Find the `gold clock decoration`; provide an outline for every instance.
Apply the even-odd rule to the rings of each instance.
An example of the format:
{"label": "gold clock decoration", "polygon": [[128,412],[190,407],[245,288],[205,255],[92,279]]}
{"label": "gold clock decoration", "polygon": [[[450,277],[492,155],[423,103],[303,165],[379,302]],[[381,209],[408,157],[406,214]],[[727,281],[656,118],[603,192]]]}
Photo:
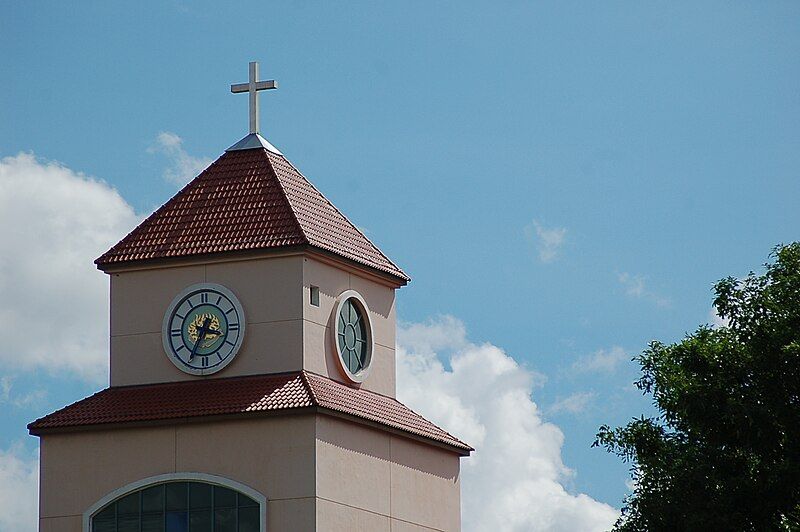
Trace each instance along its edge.
{"label": "gold clock decoration", "polygon": [[198,342],[199,330],[208,319],[210,332],[215,332],[220,334],[206,334],[201,344],[202,348],[209,348],[217,341],[224,337],[224,332],[220,327],[220,320],[216,313],[198,313],[191,322],[187,325],[187,334],[190,340],[194,343]]}

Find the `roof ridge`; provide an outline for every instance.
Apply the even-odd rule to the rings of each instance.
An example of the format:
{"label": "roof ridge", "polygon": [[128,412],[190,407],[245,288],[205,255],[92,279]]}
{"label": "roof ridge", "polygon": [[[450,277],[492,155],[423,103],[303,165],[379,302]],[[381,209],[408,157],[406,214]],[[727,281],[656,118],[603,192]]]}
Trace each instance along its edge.
{"label": "roof ridge", "polygon": [[320,403],[315,391],[308,377],[307,373],[310,373],[305,370],[301,370],[300,373],[301,379],[305,386],[312,399],[313,404],[320,407]]}
{"label": "roof ridge", "polygon": [[[285,199],[289,207],[289,211],[291,212],[295,222],[301,233],[302,237],[306,244],[310,244],[310,240],[299,218],[295,208],[291,200],[282,180],[275,169],[272,161],[270,157],[270,152],[264,148],[272,175],[274,176],[282,192],[281,196]],[[291,166],[297,171],[297,169],[281,154],[275,154],[281,157]],[[301,176],[308,181],[302,174]]]}
{"label": "roof ridge", "polygon": [[[309,388],[316,405],[322,407],[344,412],[346,411],[329,404],[324,404],[319,401],[314,391],[313,386],[308,379],[309,374],[310,375],[349,389],[356,393],[364,393],[390,400],[396,403],[430,425],[439,430],[453,440],[472,450],[475,450],[471,446],[449,432],[436,423],[430,420],[395,397],[379,393],[372,390],[352,387],[331,378],[312,371],[302,370],[303,378],[309,383]],[[385,420],[377,422],[385,426],[392,427],[393,425]],[[410,429],[404,429],[411,431]]]}
{"label": "roof ridge", "polygon": [[[370,238],[361,231],[359,227],[350,220],[332,201],[328,199],[326,195],[320,191],[318,187],[310,180],[287,158],[282,154],[273,154],[281,157],[303,180],[307,182],[310,187],[323,198],[325,202],[349,224],[371,245],[374,250],[398,271],[402,273],[407,277],[409,276],[384,253],[381,250]],[[305,232],[300,224],[301,230],[305,237]],[[297,216],[292,205],[292,213]],[[277,180],[281,181],[279,175]],[[272,168],[272,163],[270,160],[270,165]],[[288,199],[288,194],[285,195]],[[289,201],[291,206],[291,199]]]}

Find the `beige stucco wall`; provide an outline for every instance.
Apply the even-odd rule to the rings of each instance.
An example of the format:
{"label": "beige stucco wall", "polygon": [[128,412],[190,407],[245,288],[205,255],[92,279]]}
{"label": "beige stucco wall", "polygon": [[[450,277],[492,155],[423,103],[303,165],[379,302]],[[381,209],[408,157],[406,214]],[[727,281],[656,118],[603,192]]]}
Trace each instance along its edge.
{"label": "beige stucco wall", "polygon": [[[206,282],[220,284],[230,289],[242,303],[246,321],[245,337],[241,350],[230,364],[210,378],[294,371],[304,368],[344,382],[336,363],[336,355],[331,336],[332,315],[339,295],[350,288],[360,293],[369,306],[375,344],[371,372],[362,387],[390,396],[395,396],[395,297],[393,288],[347,270],[301,255],[296,255],[111,273],[111,340],[110,382],[112,386],[209,378],[186,374],[174,366],[164,353],[161,336],[162,321],[169,304],[178,293],[190,285]],[[310,305],[310,289],[312,285],[320,287],[320,307]]]}
{"label": "beige stucco wall", "polygon": [[[140,428],[44,435],[41,439],[40,454],[40,529],[55,532],[80,532],[82,513],[108,493],[138,480],[162,474],[194,472],[221,476],[249,486],[268,497],[267,517],[269,530],[312,530],[315,517],[315,423],[313,415],[304,415],[181,425],[170,427]],[[297,523],[305,523],[311,528],[294,528]]]}
{"label": "beige stucco wall", "polygon": [[[364,298],[369,308],[373,332],[374,348],[371,371],[367,379],[361,384],[362,388],[393,397],[396,393],[395,341],[396,329],[395,289],[387,285],[309,257],[305,257],[303,262],[304,322],[304,364],[306,369],[346,383],[336,362],[336,354],[332,334],[334,327],[333,315],[340,295],[347,290],[355,290]],[[311,286],[319,287],[320,303],[318,307],[309,304]]]}
{"label": "beige stucco wall", "polygon": [[228,478],[258,491],[267,498],[267,531],[323,531],[327,532],[421,530],[460,531],[459,457],[454,453],[410,439],[329,416],[310,414],[188,424],[169,427],[147,427],[46,435],[41,438],[40,530],[51,532],[80,532],[83,513],[101,498],[122,487],[145,478],[171,473],[203,473]]}
{"label": "beige stucco wall", "polygon": [[245,339],[238,355],[225,369],[214,375],[223,377],[297,370],[302,366],[302,259],[299,255],[257,260],[239,261],[116,273],[111,275],[111,343],[110,380],[111,386],[160,382],[168,382],[201,378],[182,372],[171,363],[164,352],[161,335],[163,317],[171,301],[180,291],[193,284],[206,282],[220,284],[230,289],[242,303],[246,321]]}
{"label": "beige stucco wall", "polygon": [[[460,490],[459,457],[452,452],[400,436],[326,416],[318,416],[317,421],[317,442],[316,459],[317,481],[317,518],[318,530],[388,530],[391,521],[391,530],[429,530],[460,531]],[[370,523],[362,528],[354,527],[354,523]]]}

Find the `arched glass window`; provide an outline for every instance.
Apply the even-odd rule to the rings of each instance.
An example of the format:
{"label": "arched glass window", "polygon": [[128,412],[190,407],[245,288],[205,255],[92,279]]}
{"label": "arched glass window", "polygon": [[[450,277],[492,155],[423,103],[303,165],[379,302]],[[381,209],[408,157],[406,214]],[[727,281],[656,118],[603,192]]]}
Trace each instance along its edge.
{"label": "arched glass window", "polygon": [[91,518],[91,532],[260,532],[260,507],[258,502],[244,494],[223,486],[197,481],[170,481],[144,487],[119,497],[93,514]]}

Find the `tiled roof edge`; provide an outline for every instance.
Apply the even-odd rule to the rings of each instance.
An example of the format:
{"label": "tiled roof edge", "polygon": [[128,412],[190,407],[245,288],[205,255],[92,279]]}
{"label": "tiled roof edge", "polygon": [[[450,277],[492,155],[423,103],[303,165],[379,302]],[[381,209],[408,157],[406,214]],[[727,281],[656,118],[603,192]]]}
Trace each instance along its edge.
{"label": "tiled roof edge", "polygon": [[102,394],[106,392],[110,388],[105,388],[94,393],[87,397],[74,401],[67,405],[41,417],[36,419],[28,424],[26,428],[27,428],[30,433],[33,434],[35,429],[42,423],[53,416],[66,409],[72,407],[81,402],[89,400]]}
{"label": "tiled roof edge", "polygon": [[[340,385],[347,386],[347,385],[320,374],[306,370],[301,370],[304,382],[308,384],[310,392],[316,405],[331,410],[339,412],[403,432],[416,435],[430,440],[439,441],[448,445],[471,451],[476,450],[438,425],[412,409],[396,398],[370,390],[360,388],[354,389],[358,392],[378,396],[396,403],[415,415],[433,425],[451,438],[454,442],[448,442],[442,439],[423,434],[419,432],[406,428],[397,427],[388,423],[372,420],[366,417],[344,411],[319,401],[314,391],[314,387],[307,375],[309,374],[319,378],[333,381]],[[459,445],[452,443],[457,441]]]}
{"label": "tiled roof edge", "polygon": [[[448,437],[457,442],[465,449],[471,451],[475,450],[472,446],[463,441],[435,423],[429,420],[424,416],[420,414],[406,405],[402,402],[398,400],[393,398],[395,402],[399,403],[401,405],[412,413],[429,422],[445,433]],[[429,436],[425,436],[429,438]]]}
{"label": "tiled roof edge", "polygon": [[[35,435],[57,432],[71,432],[105,427],[132,426],[199,421],[208,418],[241,417],[298,413],[314,408],[337,413],[348,419],[357,420],[371,426],[382,427],[391,431],[438,443],[452,449],[457,449],[468,454],[473,448],[393,397],[373,391],[350,387],[329,377],[305,370],[269,374],[270,377],[287,377],[287,383],[299,378],[301,384],[308,396],[309,402],[304,406],[281,407],[276,409],[235,412],[226,412],[218,414],[207,413],[194,415],[170,416],[127,420],[121,419],[75,424],[48,424],[49,420],[63,411],[71,408],[79,403],[90,402],[96,397],[111,393],[115,390],[137,388],[155,388],[180,385],[190,386],[196,385],[197,381],[168,382],[111,387],[96,392],[90,396],[72,403],[26,425],[30,434]],[[441,432],[437,434],[418,429],[411,425],[404,425],[354,411],[326,400],[321,400],[315,391],[316,379],[320,386],[332,384],[350,389],[354,393],[374,396],[396,404]],[[257,379],[268,375],[247,375],[227,378],[225,380],[244,380]]]}
{"label": "tiled roof edge", "polygon": [[[113,253],[115,249],[119,247],[131,237],[142,230],[145,225],[150,220],[166,208],[195,183],[197,179],[217,164],[225,153],[223,153],[199,174],[180,189],[162,205],[143,219],[139,224],[98,258],[94,260],[94,264],[100,269],[105,265],[117,262],[113,258]],[[119,261],[120,263],[131,261]]]}
{"label": "tiled roof edge", "polygon": [[[386,272],[408,281],[412,279],[393,261],[369,238],[332,202],[315,186],[313,182],[306,177],[293,163],[282,154],[279,155],[271,154],[280,157],[314,190],[320,195],[329,206],[335,211],[373,247],[377,253],[381,255],[386,261],[394,267],[395,272]],[[275,172],[275,173],[288,200],[288,195],[283,187],[280,176]],[[292,204],[291,200],[289,200],[290,207],[297,220],[297,215]],[[317,245],[309,241],[311,244],[322,249],[327,249]],[[270,160],[270,168],[274,169]],[[301,230],[305,234],[298,219]]]}
{"label": "tiled roof edge", "polygon": [[303,243],[277,248],[260,248],[232,251],[225,251],[187,255],[125,260],[126,261],[116,261],[103,265],[103,271],[115,273],[119,269],[125,270],[134,265],[141,265],[145,267],[158,267],[163,264],[176,264],[215,259],[222,257],[233,257],[233,260],[245,260],[249,258],[267,256],[273,254],[300,253],[308,251],[336,260],[341,261],[353,268],[366,269],[374,275],[390,279],[401,286],[406,284],[408,280],[388,271],[322,247],[308,243]]}
{"label": "tiled roof edge", "polygon": [[410,439],[424,442],[429,445],[433,445],[453,451],[462,456],[469,456],[475,449],[456,438],[452,441],[422,433],[422,432],[401,427],[362,416],[358,415],[327,405],[318,405],[317,410],[319,413],[347,420],[351,422],[356,423],[388,432]]}

